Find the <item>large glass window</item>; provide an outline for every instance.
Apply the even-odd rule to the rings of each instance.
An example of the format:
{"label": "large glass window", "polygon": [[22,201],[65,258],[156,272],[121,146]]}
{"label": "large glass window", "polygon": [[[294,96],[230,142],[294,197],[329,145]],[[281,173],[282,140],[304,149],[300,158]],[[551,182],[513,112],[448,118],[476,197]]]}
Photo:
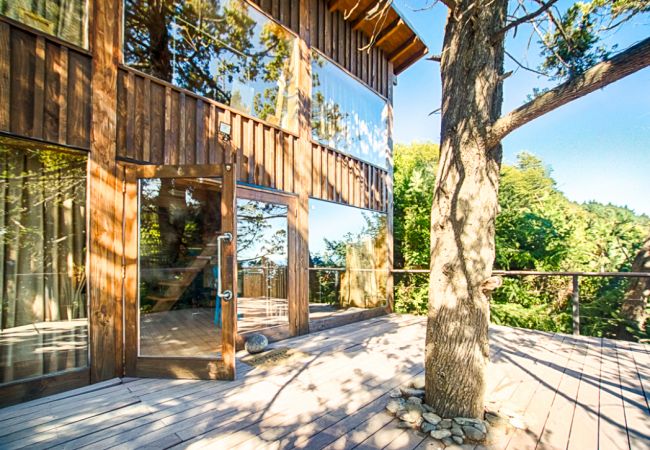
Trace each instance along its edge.
{"label": "large glass window", "polygon": [[318,52],[312,51],[312,136],[315,141],[349,154],[381,167],[387,167],[388,145],[388,109],[386,101],[322,56]]}
{"label": "large glass window", "polygon": [[1,308],[0,313],[0,384],[88,366],[88,331],[86,277],[86,155],[26,147],[0,140],[0,281]]}
{"label": "large glass window", "polygon": [[288,207],[285,205],[246,199],[237,199],[237,233],[238,287],[238,333],[267,328],[288,323],[287,277],[288,259],[288,245],[287,241],[288,223]]}
{"label": "large glass window", "polygon": [[371,308],[385,305],[388,268],[386,214],[340,205],[319,200],[309,199],[309,234],[310,272],[309,309],[311,318],[319,318],[350,309]]}
{"label": "large glass window", "polygon": [[87,0],[0,0],[0,13],[12,19],[81,47],[87,48]]}
{"label": "large glass window", "polygon": [[126,64],[156,77],[215,100],[284,128],[292,130],[296,129],[298,107],[297,82],[298,47],[295,36],[242,0],[125,0],[125,45],[124,52]]}

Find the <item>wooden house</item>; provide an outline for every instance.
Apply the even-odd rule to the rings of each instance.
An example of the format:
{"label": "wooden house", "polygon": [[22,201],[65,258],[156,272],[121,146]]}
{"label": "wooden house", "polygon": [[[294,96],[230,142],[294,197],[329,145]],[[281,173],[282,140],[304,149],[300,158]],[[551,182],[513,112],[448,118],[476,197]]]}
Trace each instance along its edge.
{"label": "wooden house", "polygon": [[426,53],[426,47],[394,6],[378,14],[376,1],[363,0],[0,0],[0,224],[0,406],[120,376],[234,379],[235,353],[249,332],[261,332],[273,341],[390,312],[392,285],[392,94],[395,77]]}

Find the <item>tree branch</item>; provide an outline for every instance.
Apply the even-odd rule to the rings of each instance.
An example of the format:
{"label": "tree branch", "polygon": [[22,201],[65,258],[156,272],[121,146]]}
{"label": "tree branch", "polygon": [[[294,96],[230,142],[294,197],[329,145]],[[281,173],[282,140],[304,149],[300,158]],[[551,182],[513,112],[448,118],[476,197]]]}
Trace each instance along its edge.
{"label": "tree branch", "polygon": [[529,21],[534,18],[541,14],[550,8],[550,7],[559,0],[550,0],[544,4],[537,10],[525,15],[514,21],[497,31],[493,37],[493,41],[495,41],[509,30]]}
{"label": "tree branch", "polygon": [[621,79],[646,67],[650,66],[650,38],[646,38],[617,55],[594,66],[575,78],[571,79],[507,114],[496,121],[491,128],[487,142],[488,149],[496,146],[503,138],[516,129],[529,122],[561,106]]}

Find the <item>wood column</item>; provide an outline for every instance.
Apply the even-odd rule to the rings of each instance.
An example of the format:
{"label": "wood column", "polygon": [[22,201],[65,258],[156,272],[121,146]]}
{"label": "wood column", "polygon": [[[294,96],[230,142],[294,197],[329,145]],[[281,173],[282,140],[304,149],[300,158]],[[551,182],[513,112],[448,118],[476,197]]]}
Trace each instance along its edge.
{"label": "wood column", "polygon": [[122,334],[122,241],[121,237],[122,217],[122,181],[118,174],[115,158],[116,154],[117,82],[120,47],[121,0],[95,0],[92,7],[91,47],[93,51],[92,70],[92,112],[89,169],[89,270],[90,337],[91,383],[123,375]]}
{"label": "wood column", "polygon": [[388,171],[385,182],[387,194],[386,202],[387,224],[387,235],[386,240],[388,261],[387,264],[388,273],[386,286],[387,302],[386,309],[388,313],[394,312],[394,280],[392,271],[394,264],[394,240],[393,236],[394,230],[394,213],[393,209],[394,205],[393,180],[394,168],[393,143],[393,66],[390,62],[388,65],[388,102],[387,106],[388,110],[388,141],[389,155],[387,167]]}
{"label": "wood column", "polygon": [[307,0],[300,0],[300,6],[299,49],[300,55],[298,80],[299,98],[299,136],[297,150],[294,156],[295,172],[295,189],[298,196],[298,202],[296,210],[296,260],[289,272],[293,279],[294,292],[291,292],[295,300],[292,317],[290,317],[293,334],[305,334],[309,332],[309,306],[308,302],[309,276],[308,270],[309,266],[308,229],[309,223],[309,187],[311,182],[311,83],[310,26],[310,8],[311,2]]}

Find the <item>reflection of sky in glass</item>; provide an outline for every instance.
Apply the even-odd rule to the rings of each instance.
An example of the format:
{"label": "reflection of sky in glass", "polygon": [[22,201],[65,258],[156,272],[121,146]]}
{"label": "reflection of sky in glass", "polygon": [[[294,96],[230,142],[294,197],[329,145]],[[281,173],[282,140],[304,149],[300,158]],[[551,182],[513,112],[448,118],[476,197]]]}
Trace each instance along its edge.
{"label": "reflection of sky in glass", "polygon": [[[247,266],[259,265],[262,256],[278,265],[286,266],[288,257],[287,246],[287,207],[283,205],[274,205],[273,209],[264,211],[263,208],[266,203],[252,200],[238,199],[237,204],[238,243],[237,254],[238,262]],[[254,240],[248,245],[244,245],[251,237],[246,235],[246,228],[255,233]],[[245,216],[253,216],[261,218],[260,224],[253,220],[247,220]]]}
{"label": "reflection of sky in glass", "polygon": [[325,256],[327,249],[325,240],[332,241],[341,241],[346,239],[346,235],[351,234],[357,235],[368,225],[367,217],[376,217],[383,216],[383,214],[348,206],[336,204],[319,200],[309,199],[309,251],[311,256]]}
{"label": "reflection of sky in glass", "polygon": [[379,166],[386,167],[387,147],[387,116],[388,112],[387,103],[380,97],[332,63],[314,52],[312,68],[313,80],[312,119],[312,132],[314,139],[323,144],[352,155]]}

